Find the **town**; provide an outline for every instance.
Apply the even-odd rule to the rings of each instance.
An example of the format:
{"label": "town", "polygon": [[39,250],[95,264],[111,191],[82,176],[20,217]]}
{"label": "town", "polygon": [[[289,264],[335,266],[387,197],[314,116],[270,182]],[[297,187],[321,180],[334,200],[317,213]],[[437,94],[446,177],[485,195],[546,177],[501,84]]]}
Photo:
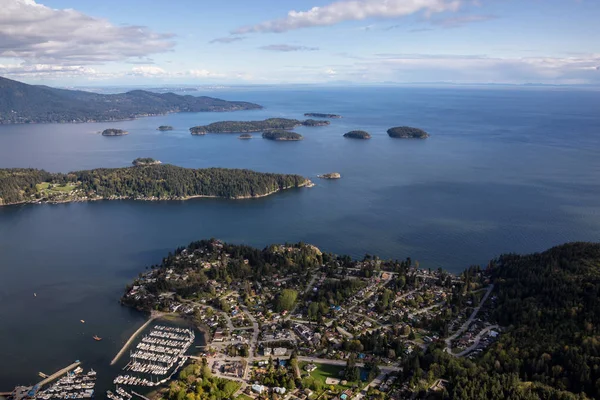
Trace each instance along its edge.
{"label": "town", "polygon": [[[166,257],[161,265],[153,266],[127,287],[121,303],[146,311],[156,311],[179,316],[193,323],[205,332],[207,343],[200,353],[189,357],[204,373],[236,383],[234,398],[261,398],[268,395],[288,399],[327,399],[402,398],[418,392],[443,393],[446,381],[431,376],[417,377],[407,366],[430,346],[438,346],[455,358],[475,357],[501,336],[502,328],[494,324],[491,316],[496,299],[492,293],[493,287],[480,268],[470,268],[458,277],[441,270],[425,270],[414,260],[388,261],[367,255],[361,260],[324,253],[314,246],[303,244],[272,245],[262,250],[228,244],[212,239],[193,243]],[[182,382],[182,387],[171,387],[165,398],[177,391],[189,391]]]}

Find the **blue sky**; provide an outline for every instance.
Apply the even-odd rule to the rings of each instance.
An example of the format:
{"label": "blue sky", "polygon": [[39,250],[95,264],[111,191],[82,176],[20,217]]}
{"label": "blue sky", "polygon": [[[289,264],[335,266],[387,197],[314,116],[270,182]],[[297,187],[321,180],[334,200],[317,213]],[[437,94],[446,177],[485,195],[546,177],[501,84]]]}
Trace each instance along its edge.
{"label": "blue sky", "polygon": [[157,84],[246,84],[351,82],[356,83],[398,82],[598,84],[600,80],[600,22],[600,0],[205,0],[144,1],[140,0],[0,0],[0,75],[28,82],[68,85]]}

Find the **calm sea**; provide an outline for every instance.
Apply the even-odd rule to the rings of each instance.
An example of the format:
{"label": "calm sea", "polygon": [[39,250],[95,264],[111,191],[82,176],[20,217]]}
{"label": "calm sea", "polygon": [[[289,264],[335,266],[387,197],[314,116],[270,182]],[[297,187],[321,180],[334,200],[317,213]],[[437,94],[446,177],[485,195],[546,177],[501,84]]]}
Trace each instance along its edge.
{"label": "calm sea", "polygon": [[[176,114],[117,123],[0,126],[0,167],[33,167],[56,171],[125,166],[138,157],[151,157],[187,168],[226,167],[301,174],[315,180],[315,188],[294,190],[257,200],[234,201],[201,199],[184,202],[98,202],[86,204],[34,205],[0,208],[0,391],[36,381],[38,371],[49,373],[78,359],[102,372],[127,337],[143,322],[143,316],[122,307],[117,302],[126,283],[173,248],[201,238],[213,237],[262,247],[270,243],[306,241],[328,251],[362,257],[366,252],[388,258],[413,257],[424,267],[447,269],[456,273],[473,264],[483,264],[500,253],[540,251],[566,241],[600,241],[600,92],[562,89],[406,88],[265,88],[212,91],[206,94],[228,99],[253,101],[265,105],[265,110],[233,113]],[[343,114],[328,127],[296,129],[306,138],[301,142],[276,143],[259,138],[243,142],[234,135],[190,136],[188,127],[228,119],[242,120],[275,117],[301,118],[305,111]],[[394,140],[385,135],[388,127],[411,124],[431,133],[428,140]],[[344,139],[341,135],[353,129],[366,129],[374,137],[368,141]],[[126,137],[103,137],[96,133],[110,126],[131,131]],[[337,181],[319,181],[316,174],[339,171],[343,178]],[[174,125],[174,132],[158,132],[158,125]],[[106,339],[101,342],[91,340],[94,333]]]}

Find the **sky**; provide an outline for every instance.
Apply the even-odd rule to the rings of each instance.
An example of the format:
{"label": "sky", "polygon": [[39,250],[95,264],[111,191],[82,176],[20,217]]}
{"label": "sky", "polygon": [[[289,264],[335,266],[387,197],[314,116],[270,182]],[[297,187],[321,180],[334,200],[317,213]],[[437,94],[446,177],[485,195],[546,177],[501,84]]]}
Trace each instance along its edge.
{"label": "sky", "polygon": [[371,84],[392,83],[600,84],[600,0],[188,0],[0,0],[0,76],[27,82],[57,85],[270,84],[337,83]]}

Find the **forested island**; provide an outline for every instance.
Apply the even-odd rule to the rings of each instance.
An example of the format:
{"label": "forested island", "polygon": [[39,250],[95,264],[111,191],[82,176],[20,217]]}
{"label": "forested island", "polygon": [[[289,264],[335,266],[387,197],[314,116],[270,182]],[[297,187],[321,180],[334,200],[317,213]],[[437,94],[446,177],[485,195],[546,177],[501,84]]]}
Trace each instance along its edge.
{"label": "forested island", "polygon": [[318,118],[335,119],[339,119],[343,117],[340,115],[335,114],[317,113],[305,113],[304,116],[307,117]]}
{"label": "forested island", "polygon": [[262,137],[265,139],[277,141],[298,141],[303,140],[303,136],[295,132],[285,130],[275,129],[273,130],[268,130],[262,133]]}
{"label": "forested island", "polygon": [[360,130],[355,130],[345,133],[343,136],[347,138],[356,139],[369,139],[372,137],[371,136],[368,132]]}
{"label": "forested island", "polygon": [[414,138],[419,139],[424,139],[429,137],[428,133],[421,129],[412,127],[404,126],[399,127],[389,128],[387,132],[390,137],[395,138],[406,138],[410,139]]}
{"label": "forested island", "polygon": [[166,125],[162,125],[157,128],[157,130],[162,131],[172,131],[174,128],[172,126]]}
{"label": "forested island", "polygon": [[105,129],[102,133],[103,136],[123,136],[129,134],[129,132],[121,129],[108,128],[110,129]]}
{"label": "forested island", "polygon": [[190,128],[191,135],[203,135],[207,133],[250,133],[263,132],[267,130],[290,130],[300,126],[309,126],[311,127],[329,125],[329,121],[308,120],[302,121],[294,119],[278,118],[272,118],[260,121],[223,121],[217,122],[204,126],[197,126]]}
{"label": "forested island", "polygon": [[137,158],[131,163],[135,166],[139,166],[156,165],[161,164],[161,161],[153,159],[154,158]]}
{"label": "forested island", "polygon": [[[260,249],[210,239],[196,242],[168,254],[159,265],[154,265],[127,287],[121,300],[123,304],[145,311],[158,310],[177,313],[206,327],[213,353],[202,361],[209,368],[215,360],[229,369],[213,369],[211,377],[222,379],[232,376],[251,385],[259,382],[267,392],[283,387],[291,393],[302,394],[307,388],[326,399],[344,393],[350,399],[365,388],[367,399],[406,398],[420,399],[503,400],[580,400],[600,397],[600,243],[569,243],[544,252],[524,256],[508,254],[490,261],[485,269],[474,265],[458,275],[422,267],[413,259],[386,260],[367,254],[361,259],[328,253],[305,243],[273,245]],[[163,395],[170,399],[183,398],[195,389],[182,378]],[[336,379],[327,384],[318,378],[324,371]],[[248,368],[248,374],[231,375],[228,370],[241,370]],[[228,344],[237,335],[237,345]],[[277,345],[277,359],[271,355]],[[207,396],[199,395],[194,399],[205,400]]]}
{"label": "forested island", "polygon": [[183,200],[196,197],[212,197],[234,199],[252,198],[266,196],[285,189],[312,185],[310,180],[298,175],[261,173],[248,170],[215,168],[203,169],[189,169],[166,164],[151,163],[147,165],[143,165],[145,159],[141,159],[142,165],[123,168],[85,170],[66,173],[50,173],[43,170],[31,169],[0,169],[0,205],[47,202],[52,203],[97,200],[105,199],[110,200],[126,199],[139,200]]}
{"label": "forested island", "polygon": [[239,136],[239,140],[240,139],[244,140],[251,139],[254,137],[250,134],[243,134]]}
{"label": "forested island", "polygon": [[179,95],[172,93],[158,93],[141,90],[134,90],[126,93],[116,94],[101,94],[75,90],[56,89],[47,86],[31,85],[0,77],[0,124],[35,123],[62,123],[116,121],[179,112],[216,112],[261,109],[260,105],[248,102],[230,101],[204,96]]}

